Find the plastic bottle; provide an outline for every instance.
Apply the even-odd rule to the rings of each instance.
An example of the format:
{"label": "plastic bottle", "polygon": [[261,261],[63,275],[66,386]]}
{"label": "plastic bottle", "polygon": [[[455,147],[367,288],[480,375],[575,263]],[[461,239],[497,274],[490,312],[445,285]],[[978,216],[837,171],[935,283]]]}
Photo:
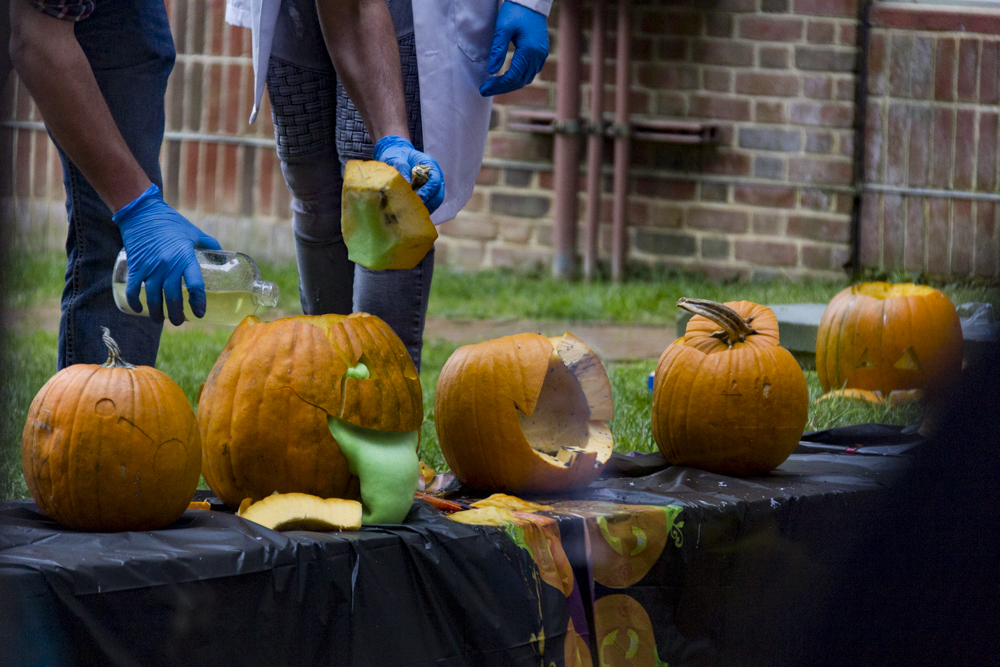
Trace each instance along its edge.
{"label": "plastic bottle", "polygon": [[[253,259],[244,254],[230,251],[195,250],[205,284],[206,310],[203,318],[197,318],[191,311],[186,287],[182,287],[183,295],[185,320],[230,326],[236,326],[246,317],[255,313],[259,306],[277,306],[279,290],[275,283],[262,280],[259,270]],[[128,305],[125,292],[128,270],[126,253],[123,249],[119,254],[113,272],[112,286],[115,303],[122,312],[148,317],[149,313],[144,284],[139,297],[144,309],[138,314]],[[166,303],[163,311],[166,318]]]}

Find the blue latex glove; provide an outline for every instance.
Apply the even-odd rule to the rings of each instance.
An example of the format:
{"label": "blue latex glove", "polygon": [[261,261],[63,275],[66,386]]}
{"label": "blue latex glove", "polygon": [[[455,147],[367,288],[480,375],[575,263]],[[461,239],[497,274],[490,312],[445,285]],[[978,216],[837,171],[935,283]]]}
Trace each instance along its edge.
{"label": "blue latex glove", "polygon": [[502,76],[493,76],[483,83],[480,89],[481,96],[486,97],[515,91],[530,83],[541,70],[548,55],[549,43],[546,17],[540,13],[516,3],[511,0],[507,0],[500,7],[497,19],[493,43],[491,49],[487,72],[492,75],[497,74],[504,63],[509,43],[513,43],[515,48],[510,67]]}
{"label": "blue latex glove", "polygon": [[203,232],[163,201],[160,192],[155,183],[134,200],[115,213],[112,219],[120,229],[128,261],[126,296],[129,305],[135,312],[143,312],[139,297],[141,285],[145,283],[150,318],[157,323],[163,323],[163,298],[165,295],[169,320],[179,326],[185,319],[183,310],[182,277],[187,288],[192,312],[199,318],[205,315],[206,299],[203,278],[194,252],[195,248],[221,250],[217,241]]}
{"label": "blue latex glove", "polygon": [[409,183],[412,168],[420,164],[425,164],[431,166],[432,170],[428,181],[416,191],[431,214],[443,203],[445,195],[445,185],[442,171],[436,160],[427,154],[417,150],[409,140],[397,135],[388,135],[379,140],[374,146],[373,158],[378,161],[384,162],[396,168]]}

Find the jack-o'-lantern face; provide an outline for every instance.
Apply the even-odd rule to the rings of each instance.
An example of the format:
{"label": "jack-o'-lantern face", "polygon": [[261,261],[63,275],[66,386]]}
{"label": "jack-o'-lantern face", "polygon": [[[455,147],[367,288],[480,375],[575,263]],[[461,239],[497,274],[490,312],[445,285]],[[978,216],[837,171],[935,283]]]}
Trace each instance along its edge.
{"label": "jack-o'-lantern face", "polygon": [[330,429],[331,418],[350,427],[385,433],[410,433],[418,430],[423,417],[422,394],[417,372],[402,342],[383,320],[363,312],[344,316],[336,315],[291,317],[268,324],[251,315],[238,326],[217,361],[199,395],[198,418],[204,445],[203,475],[218,497],[235,508],[247,497],[257,501],[273,493],[301,492],[325,498],[358,498],[360,486]]}
{"label": "jack-o'-lantern face", "polygon": [[647,665],[651,667],[661,664],[656,646],[654,630],[648,614],[638,601],[628,595],[616,594],[599,598],[594,605],[595,626],[597,637],[598,663],[603,666],[619,667]]}

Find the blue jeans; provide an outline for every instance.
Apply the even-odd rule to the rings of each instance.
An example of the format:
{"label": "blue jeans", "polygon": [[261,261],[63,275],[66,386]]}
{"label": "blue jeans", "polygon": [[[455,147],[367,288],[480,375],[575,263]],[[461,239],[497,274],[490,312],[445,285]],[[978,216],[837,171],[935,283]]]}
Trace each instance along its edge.
{"label": "blue jeans", "polygon": [[[349,159],[372,159],[372,145],[358,114],[338,81],[319,26],[314,0],[284,0],[277,21],[268,72],[268,85],[277,144],[283,174],[292,198],[292,221],[300,285],[300,301],[305,314],[368,312],[386,321],[404,343],[419,371],[424,325],[433,271],[434,249],[412,270],[373,271],[349,262],[341,231],[341,198],[343,167]],[[411,137],[416,148],[422,149],[419,95],[410,0],[389,0],[401,53]]]}
{"label": "blue jeans", "polygon": [[[100,0],[91,16],[75,25],[75,35],[89,61],[102,94],[127,145],[152,182],[163,188],[158,158],[164,130],[164,97],[168,76],[173,66],[175,52],[163,0]],[[66,246],[68,261],[63,292],[58,351],[58,368],[78,363],[104,363],[109,354],[101,339],[101,326],[108,327],[120,347],[125,360],[136,365],[154,365],[162,327],[147,318],[124,314],[114,304],[111,286],[112,268],[123,243],[110,211],[87,180],[61,149],[69,228]]]}

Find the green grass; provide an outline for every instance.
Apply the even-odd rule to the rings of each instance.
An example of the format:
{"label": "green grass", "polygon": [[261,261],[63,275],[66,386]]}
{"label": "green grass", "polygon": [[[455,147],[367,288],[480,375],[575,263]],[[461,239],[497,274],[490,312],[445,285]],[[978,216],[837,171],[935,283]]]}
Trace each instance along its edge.
{"label": "green grass", "polygon": [[[5,337],[0,353],[0,499],[27,497],[27,490],[21,472],[20,437],[31,400],[55,370],[56,335],[47,331],[29,334],[11,334]],[[655,367],[654,361],[609,365],[616,416],[611,425],[618,452],[640,451],[651,452],[657,450],[651,432],[651,396],[647,388],[647,376]],[[197,331],[168,331],[163,336],[157,366],[177,381],[193,405],[199,388],[229,336],[226,330]],[[807,430],[816,430],[838,426],[869,422],[907,424],[920,422],[922,412],[918,406],[896,409],[852,401],[832,400],[811,406]],[[425,420],[422,426],[420,457],[437,471],[447,470],[439,448],[433,422],[434,390],[441,367],[458,345],[440,341],[430,341],[425,345],[421,378],[423,388]],[[815,399],[822,393],[814,372],[806,372],[811,398]]]}

